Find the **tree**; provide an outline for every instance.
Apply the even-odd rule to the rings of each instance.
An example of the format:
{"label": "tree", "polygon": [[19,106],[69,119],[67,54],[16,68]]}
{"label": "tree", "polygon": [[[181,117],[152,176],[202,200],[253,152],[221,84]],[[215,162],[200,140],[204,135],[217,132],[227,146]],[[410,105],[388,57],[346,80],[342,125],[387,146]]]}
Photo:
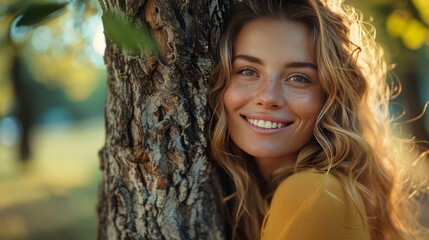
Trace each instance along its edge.
{"label": "tree", "polygon": [[108,73],[108,90],[106,104],[106,142],[100,153],[103,177],[99,193],[98,213],[99,217],[99,239],[225,239],[224,223],[219,206],[221,188],[217,174],[207,155],[208,139],[208,131],[211,119],[207,103],[207,84],[213,63],[215,47],[226,18],[226,13],[233,3],[229,1],[206,0],[196,1],[150,0],[100,1],[104,14],[116,14],[123,13],[142,29],[148,28],[158,47],[156,51],[145,51],[138,53],[125,49],[108,37],[106,41],[105,60]]}

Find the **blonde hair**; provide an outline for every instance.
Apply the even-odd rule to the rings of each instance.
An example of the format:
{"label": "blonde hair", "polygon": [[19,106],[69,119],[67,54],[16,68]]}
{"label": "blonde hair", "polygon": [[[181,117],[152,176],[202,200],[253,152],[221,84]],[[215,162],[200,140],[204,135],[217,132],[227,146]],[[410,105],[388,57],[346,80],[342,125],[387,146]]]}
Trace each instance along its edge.
{"label": "blonde hair", "polygon": [[[411,181],[400,166],[403,162],[398,152],[406,150],[407,143],[413,144],[412,141],[402,140],[394,136],[391,124],[393,120],[389,113],[389,101],[393,94],[386,81],[387,69],[382,50],[375,42],[372,32],[363,27],[362,17],[350,6],[343,5],[341,1],[295,0],[246,0],[238,3],[227,28],[220,42],[218,63],[215,68],[209,96],[209,102],[214,112],[215,123],[211,135],[211,150],[213,158],[230,177],[231,191],[225,195],[225,203],[231,227],[233,239],[250,239],[259,234],[262,219],[269,205],[269,193],[262,192],[260,175],[252,157],[248,155],[236,146],[229,138],[223,96],[231,80],[231,66],[235,39],[243,26],[250,21],[260,18],[285,19],[305,23],[312,31],[319,77],[326,95],[325,103],[317,119],[313,134],[315,138],[301,150],[293,169],[278,169],[273,175],[269,185],[274,188],[289,175],[312,168],[328,173],[337,174],[348,193],[360,210],[364,208],[372,239],[407,239],[412,236],[417,237],[421,229],[416,218],[416,201],[410,194],[422,188]],[[415,159],[425,158],[428,152],[424,153]],[[365,206],[360,206],[361,197]]]}

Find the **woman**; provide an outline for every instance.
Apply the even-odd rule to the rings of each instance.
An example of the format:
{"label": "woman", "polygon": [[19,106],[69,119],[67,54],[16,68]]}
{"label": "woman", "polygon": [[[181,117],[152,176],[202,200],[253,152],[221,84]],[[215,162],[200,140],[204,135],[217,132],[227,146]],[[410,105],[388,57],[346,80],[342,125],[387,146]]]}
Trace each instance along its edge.
{"label": "woman", "polygon": [[212,156],[229,176],[230,190],[226,190],[225,207],[234,239],[297,239],[407,239],[418,236],[420,228],[415,217],[412,213],[415,202],[409,193],[419,189],[405,174],[399,165],[402,161],[399,151],[405,142],[394,137],[391,130],[388,103],[391,93],[385,82],[386,68],[381,51],[372,38],[362,27],[362,23],[353,9],[342,6],[341,1],[299,0],[244,0],[238,3],[228,26],[220,42],[219,61],[215,70],[209,100],[215,115],[215,122],[212,134]]}

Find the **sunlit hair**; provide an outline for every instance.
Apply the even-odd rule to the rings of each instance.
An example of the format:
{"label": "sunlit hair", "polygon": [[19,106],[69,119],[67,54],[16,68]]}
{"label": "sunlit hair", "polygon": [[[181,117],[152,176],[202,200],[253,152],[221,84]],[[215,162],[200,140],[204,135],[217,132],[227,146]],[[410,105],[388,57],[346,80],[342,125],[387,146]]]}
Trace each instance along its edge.
{"label": "sunlit hair", "polygon": [[[392,92],[392,88],[386,81],[387,69],[382,50],[374,41],[375,32],[363,26],[362,18],[352,7],[343,5],[342,1],[294,0],[244,0],[239,2],[220,42],[219,51],[219,60],[214,71],[209,100],[214,113],[214,120],[211,135],[211,149],[213,158],[230,177],[232,192],[225,196],[225,204],[232,229],[233,239],[252,239],[259,234],[262,219],[269,205],[269,192],[262,192],[260,176],[253,158],[242,151],[233,143],[229,136],[223,99],[225,91],[231,80],[234,43],[242,27],[251,20],[262,18],[303,22],[312,32],[319,78],[325,92],[325,100],[324,105],[317,119],[313,134],[315,138],[302,149],[293,168],[278,169],[273,175],[268,185],[275,189],[278,184],[291,174],[314,168],[319,171],[337,175],[348,193],[368,223],[372,239],[402,239],[419,238],[422,229],[418,223],[416,215],[418,211],[414,194],[424,185],[416,185],[403,168],[407,146],[414,146],[412,142],[395,137],[392,131],[392,118],[389,113],[389,101],[396,92]],[[412,157],[416,161],[427,157],[427,152]]]}

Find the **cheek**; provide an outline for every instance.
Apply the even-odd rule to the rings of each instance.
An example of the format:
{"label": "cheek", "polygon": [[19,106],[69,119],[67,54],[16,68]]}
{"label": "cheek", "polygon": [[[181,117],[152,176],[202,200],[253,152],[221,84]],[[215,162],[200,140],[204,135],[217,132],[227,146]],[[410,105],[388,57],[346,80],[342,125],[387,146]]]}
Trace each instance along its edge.
{"label": "cheek", "polygon": [[228,113],[230,112],[241,105],[246,101],[244,96],[246,96],[246,95],[243,90],[245,89],[243,87],[238,85],[238,84],[231,83],[227,88],[225,91],[223,98],[224,104],[226,109]]}
{"label": "cheek", "polygon": [[289,108],[297,115],[302,118],[311,119],[309,120],[315,121],[321,110],[324,102],[323,94],[310,94],[306,95],[296,96],[289,102]]}
{"label": "cheek", "polygon": [[234,96],[235,95],[231,93],[230,87],[228,87],[225,92],[223,97],[223,101],[225,108],[227,112],[228,113],[229,113],[233,106],[235,101]]}

